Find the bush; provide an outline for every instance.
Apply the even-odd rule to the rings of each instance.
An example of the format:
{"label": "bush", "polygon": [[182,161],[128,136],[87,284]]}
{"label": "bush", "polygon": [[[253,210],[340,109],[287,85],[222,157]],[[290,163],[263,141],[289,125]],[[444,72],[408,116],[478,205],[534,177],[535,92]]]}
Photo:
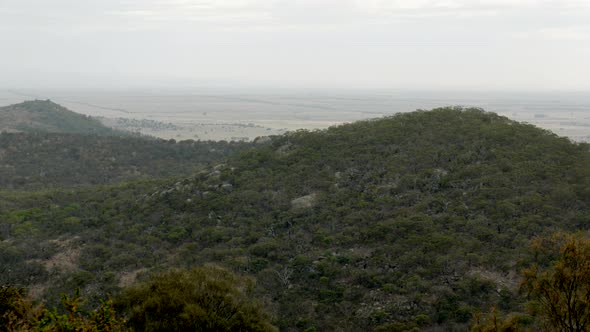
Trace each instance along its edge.
{"label": "bush", "polygon": [[126,290],[117,302],[117,306],[127,311],[129,326],[135,331],[275,331],[260,306],[251,300],[251,293],[253,289],[253,282],[248,279],[241,278],[226,270],[215,267],[205,267],[191,270],[176,270],[156,275],[147,281],[136,285]]}

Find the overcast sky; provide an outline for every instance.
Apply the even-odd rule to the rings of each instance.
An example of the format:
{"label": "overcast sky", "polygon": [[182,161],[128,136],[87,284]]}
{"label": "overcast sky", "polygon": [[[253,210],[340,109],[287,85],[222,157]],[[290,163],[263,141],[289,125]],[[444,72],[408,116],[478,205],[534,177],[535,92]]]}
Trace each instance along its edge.
{"label": "overcast sky", "polygon": [[590,1],[491,0],[140,0],[0,0],[0,86],[17,88],[32,87],[52,87],[231,86],[271,86],[275,87],[514,90],[590,90]]}

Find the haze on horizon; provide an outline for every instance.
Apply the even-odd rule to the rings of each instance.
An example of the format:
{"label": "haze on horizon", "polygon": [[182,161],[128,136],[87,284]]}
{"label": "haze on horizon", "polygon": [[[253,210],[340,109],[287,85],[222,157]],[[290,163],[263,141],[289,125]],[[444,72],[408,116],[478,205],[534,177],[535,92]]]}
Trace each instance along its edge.
{"label": "haze on horizon", "polygon": [[360,88],[498,90],[590,90],[590,1],[492,0],[145,0],[52,0],[2,0],[0,4],[1,88],[79,88],[215,86],[309,88]]}

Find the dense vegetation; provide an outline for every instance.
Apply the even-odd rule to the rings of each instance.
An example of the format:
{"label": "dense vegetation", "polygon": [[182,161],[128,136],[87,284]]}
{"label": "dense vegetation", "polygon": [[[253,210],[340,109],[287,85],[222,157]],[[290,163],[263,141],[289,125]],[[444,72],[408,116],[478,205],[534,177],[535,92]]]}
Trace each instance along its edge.
{"label": "dense vegetation", "polygon": [[522,311],[525,298],[518,294],[519,271],[534,259],[526,247],[531,238],[560,230],[571,231],[590,227],[590,153],[588,144],[575,144],[546,131],[477,109],[448,108],[417,112],[339,126],[321,131],[299,131],[274,138],[270,144],[243,151],[223,164],[213,166],[181,180],[144,181],[107,187],[32,193],[1,192],[5,206],[0,212],[0,227],[4,241],[0,242],[0,282],[27,286],[34,295],[50,300],[78,286],[90,298],[119,293],[121,289],[152,273],[176,267],[189,268],[213,262],[257,280],[254,296],[260,299],[278,327],[283,330],[408,330],[425,328],[451,330],[467,330],[475,314],[495,306],[500,312]]}
{"label": "dense vegetation", "polygon": [[75,187],[85,185],[103,185],[143,179],[190,175],[204,166],[213,162],[217,162],[240,150],[250,148],[249,144],[241,142],[185,141],[166,140],[134,135],[128,132],[114,130],[101,124],[100,120],[70,111],[50,101],[35,100],[0,108],[0,187],[7,189],[17,189],[24,190],[48,188]]}
{"label": "dense vegetation", "polygon": [[128,288],[114,301],[109,298],[100,302],[98,308],[88,310],[85,306],[85,300],[80,297],[79,288],[73,296],[63,295],[60,308],[46,309],[42,304],[35,305],[22,288],[4,286],[0,288],[0,332],[9,331],[77,331],[81,332],[102,331],[108,332],[121,331],[220,331],[271,332],[276,330],[256,300],[251,298],[254,282],[250,279],[240,277],[224,269],[212,266],[187,270],[174,270],[153,276],[148,280]]}
{"label": "dense vegetation", "polygon": [[117,301],[117,305],[123,313],[127,310],[131,329],[137,331],[272,331],[276,329],[268,322],[268,318],[256,301],[252,299],[252,292],[254,284],[252,280],[241,278],[226,270],[212,266],[188,271],[175,270],[154,276],[149,280],[126,289]]}
{"label": "dense vegetation", "polygon": [[102,135],[109,135],[124,136],[130,134],[123,131],[119,131],[105,126],[97,119],[88,116],[73,112],[49,100],[34,100],[8,106],[0,107],[0,132],[43,132],[66,133]]}
{"label": "dense vegetation", "polygon": [[250,148],[250,144],[241,142],[183,141],[166,140],[142,137],[96,136],[90,135],[53,133],[0,133],[0,184],[1,188],[28,189],[88,185],[101,185],[150,178],[188,175],[208,164],[220,160],[243,149]]}

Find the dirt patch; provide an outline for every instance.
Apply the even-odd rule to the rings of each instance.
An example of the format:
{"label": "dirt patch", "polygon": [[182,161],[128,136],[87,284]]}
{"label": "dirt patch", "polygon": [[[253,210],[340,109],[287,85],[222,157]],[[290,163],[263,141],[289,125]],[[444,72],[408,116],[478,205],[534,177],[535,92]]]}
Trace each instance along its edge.
{"label": "dirt patch", "polygon": [[122,287],[127,287],[131,285],[136,282],[137,279],[140,274],[147,272],[147,268],[142,268],[129,272],[124,272],[120,275],[119,282],[119,286]]}
{"label": "dirt patch", "polygon": [[292,200],[291,203],[292,208],[298,210],[311,208],[317,204],[317,200],[318,196],[317,193],[313,193],[308,195],[297,198]]}
{"label": "dirt patch", "polygon": [[496,271],[488,270],[481,268],[474,268],[468,271],[467,275],[472,276],[476,276],[483,279],[487,280],[492,281],[499,286],[512,290],[518,289],[520,282],[520,278],[515,272],[511,271],[507,273],[504,273]]}
{"label": "dirt patch", "polygon": [[[55,245],[58,249],[57,253],[48,259],[44,260],[36,259],[28,262],[36,262],[44,266],[45,269],[51,274],[66,274],[74,272],[78,269],[79,258],[81,253],[81,249],[74,242],[80,238],[78,236],[66,239],[57,239],[49,240],[48,243]],[[34,299],[41,299],[47,289],[53,286],[49,283],[41,283],[39,284],[35,284],[28,287],[28,294]]]}
{"label": "dirt patch", "polygon": [[59,252],[50,258],[39,262],[50,272],[57,271],[61,273],[69,273],[75,271],[78,267],[79,258],[82,250],[73,243],[79,237],[74,237],[67,239],[59,239],[49,240],[48,242],[58,246]]}

